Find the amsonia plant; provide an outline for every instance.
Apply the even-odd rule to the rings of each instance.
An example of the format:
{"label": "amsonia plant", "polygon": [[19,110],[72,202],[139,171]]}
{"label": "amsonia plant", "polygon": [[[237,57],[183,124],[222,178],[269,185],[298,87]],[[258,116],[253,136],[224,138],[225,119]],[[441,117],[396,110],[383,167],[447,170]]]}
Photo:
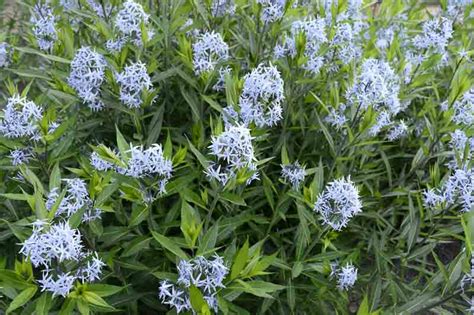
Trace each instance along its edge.
{"label": "amsonia plant", "polygon": [[472,0],[417,1],[413,0],[125,0],[29,0],[0,2],[15,18],[0,17],[0,314],[359,314],[474,314],[474,4]]}

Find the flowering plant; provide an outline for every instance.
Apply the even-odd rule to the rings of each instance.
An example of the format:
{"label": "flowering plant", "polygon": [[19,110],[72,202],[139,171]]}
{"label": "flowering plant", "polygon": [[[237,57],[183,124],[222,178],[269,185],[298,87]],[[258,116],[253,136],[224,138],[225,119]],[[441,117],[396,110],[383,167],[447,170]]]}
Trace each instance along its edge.
{"label": "flowering plant", "polygon": [[474,5],[472,0],[443,0],[433,7],[423,1],[315,0],[28,0],[14,4],[15,19],[0,22],[0,313],[13,314],[323,314],[459,314],[474,311],[474,240]]}

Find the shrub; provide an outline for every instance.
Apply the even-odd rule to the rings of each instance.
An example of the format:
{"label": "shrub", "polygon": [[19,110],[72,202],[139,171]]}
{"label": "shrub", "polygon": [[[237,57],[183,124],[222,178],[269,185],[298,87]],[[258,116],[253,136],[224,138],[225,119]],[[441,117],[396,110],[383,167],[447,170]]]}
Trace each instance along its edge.
{"label": "shrub", "polygon": [[473,46],[474,8],[472,1],[443,0],[434,14],[421,1],[363,1],[275,0],[168,0],[156,1],[54,0],[16,3],[18,20],[6,23],[0,36],[1,113],[0,118],[0,297],[0,311],[17,314],[82,314],[116,312],[130,314],[180,313],[265,314],[459,314],[473,311],[471,254],[474,235],[474,124]]}

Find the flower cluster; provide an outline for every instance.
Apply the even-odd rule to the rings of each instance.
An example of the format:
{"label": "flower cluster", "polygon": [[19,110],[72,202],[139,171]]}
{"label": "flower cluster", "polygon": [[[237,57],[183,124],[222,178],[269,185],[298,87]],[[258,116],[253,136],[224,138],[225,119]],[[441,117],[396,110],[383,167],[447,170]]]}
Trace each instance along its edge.
{"label": "flower cluster", "polygon": [[79,9],[79,3],[78,5],[79,0],[60,0],[60,4],[66,11],[70,11]]}
{"label": "flower cluster", "polygon": [[287,182],[291,184],[293,188],[293,189],[297,190],[304,181],[305,175],[306,175],[305,168],[302,166],[297,162],[293,163],[295,164],[291,164],[281,165],[282,171],[281,170],[281,175],[285,182]]}
{"label": "flower cluster", "polygon": [[378,112],[375,123],[372,126],[369,131],[370,136],[375,136],[380,133],[380,131],[384,128],[389,126],[393,124],[392,118],[392,114],[388,111],[387,110],[383,110],[379,112]]}
{"label": "flower cluster", "polygon": [[[375,44],[378,49],[384,54],[386,49],[391,46],[395,38],[395,37],[400,41],[401,45],[406,49],[410,49],[409,40],[410,38],[406,32],[406,30],[401,22],[394,22],[393,24],[385,28],[381,28],[377,31],[376,36],[376,40]],[[400,15],[399,17],[402,21],[406,20],[407,16]]]}
{"label": "flower cluster", "polygon": [[192,28],[194,24],[194,20],[191,18],[190,18],[185,21],[185,22],[180,28],[180,30],[185,32],[186,36],[195,38],[199,36],[200,34],[200,30],[196,28]]}
{"label": "flower cluster", "polygon": [[[362,44],[361,35],[366,28],[366,23],[356,21],[352,23],[350,20],[346,20],[347,16],[342,15],[340,19],[338,19],[335,29],[335,34],[330,42],[331,54],[328,59],[333,62],[336,57],[343,65],[349,64],[353,61],[359,59],[362,55]],[[329,68],[336,70],[338,66],[332,66],[335,68]]]}
{"label": "flower cluster", "polygon": [[408,127],[403,120],[400,120],[399,122],[390,129],[387,135],[387,139],[391,141],[394,141],[401,138],[406,136],[408,132]]}
{"label": "flower cluster", "polygon": [[308,59],[303,66],[303,68],[313,73],[314,74],[318,74],[323,64],[324,60],[319,51],[321,44],[326,43],[327,39],[325,27],[325,21],[322,19],[311,19],[303,22],[295,22],[292,26],[292,33],[295,34],[301,32],[305,34],[306,43],[304,53],[305,57]]}
{"label": "flower cluster", "polygon": [[[363,17],[361,10],[363,2],[363,0],[347,0],[347,7],[345,11],[339,13],[337,17],[338,20],[359,19]],[[340,0],[324,0],[319,2],[324,9],[324,12],[327,19],[330,20],[332,19],[332,12],[333,8],[339,9]],[[307,4],[311,1],[305,0],[301,0]]]}
{"label": "flower cluster", "polygon": [[317,48],[312,50],[317,50],[321,44],[327,42],[326,27],[324,19],[310,19],[312,18],[302,21],[296,21],[292,24],[291,31],[293,35],[297,35],[299,33],[304,33],[307,46],[314,46]]}
{"label": "flower cluster", "polygon": [[[453,159],[448,163],[448,167],[452,169],[462,168],[466,168],[471,162],[474,158],[474,137],[468,137],[465,132],[457,128],[455,131],[451,133],[451,140],[449,144],[451,149],[453,152]],[[468,146],[469,150],[465,147]]]}
{"label": "flower cluster", "polygon": [[47,223],[43,221],[36,221],[33,226],[33,233],[23,244],[20,253],[28,257],[34,266],[39,267],[40,265],[49,266],[55,259],[60,263],[67,260],[71,260],[78,261],[82,256],[83,246],[81,240],[81,235],[79,229],[72,229],[67,222],[60,223],[53,225],[47,231],[46,227]]}
{"label": "flower cluster", "polygon": [[50,273],[50,270],[46,269],[42,271],[42,279],[38,280],[39,284],[41,285],[42,291],[47,291],[52,293],[54,298],[55,295],[66,297],[72,289],[76,280],[76,277],[67,272],[65,273],[58,273],[56,276]]}
{"label": "flower cluster", "polygon": [[455,101],[453,105],[454,113],[453,117],[453,121],[461,125],[472,126],[474,123],[474,87],[467,91],[466,91],[460,99]]}
{"label": "flower cluster", "polygon": [[213,0],[211,7],[211,12],[214,17],[222,17],[227,15],[231,16],[234,15],[236,8],[234,1],[235,0]]}
{"label": "flower cluster", "polygon": [[362,211],[362,204],[359,198],[359,194],[358,190],[350,179],[341,178],[334,181],[330,182],[319,196],[314,206],[314,211],[319,213],[324,224],[331,226],[335,230],[340,230],[344,227],[346,227],[350,219],[358,213]]}
{"label": "flower cluster", "polygon": [[219,75],[218,80],[213,87],[214,90],[217,91],[223,91],[225,87],[225,79],[226,75],[231,75],[232,71],[232,69],[228,66],[224,66],[226,67],[221,67],[219,70]]}
{"label": "flower cluster", "polygon": [[220,256],[214,255],[213,259],[209,260],[201,256],[199,256],[189,261],[181,260],[178,266],[178,280],[176,284],[170,282],[165,280],[160,283],[159,293],[159,297],[163,303],[175,308],[178,313],[192,310],[188,289],[193,286],[199,289],[203,294],[204,299],[210,307],[217,313],[218,309],[218,304],[216,295],[216,291],[220,288],[225,288],[223,282],[229,270]]}
{"label": "flower cluster", "polygon": [[416,52],[412,50],[408,47],[404,55],[405,59],[405,65],[403,73],[404,78],[404,82],[405,84],[409,84],[412,80],[414,66],[418,69],[424,60],[425,57],[422,53]]}
{"label": "flower cluster", "polygon": [[306,63],[302,67],[314,74],[318,74],[324,62],[324,57],[320,52],[320,46],[328,41],[326,33],[326,21],[323,19],[308,19],[303,21],[294,21],[291,28],[291,36],[285,38],[285,41],[283,45],[279,44],[275,47],[274,54],[276,58],[287,56],[294,58],[297,52],[296,43],[298,35],[303,34],[305,38],[305,45],[304,54],[307,59]]}
{"label": "flower cluster", "polygon": [[[55,217],[63,216],[69,218],[81,209],[85,209],[82,219],[83,222],[91,221],[100,218],[101,214],[101,210],[93,207],[93,203],[89,195],[85,182],[80,179],[77,178],[73,179],[63,179],[66,183],[66,190],[65,194],[60,201],[55,210]],[[54,187],[47,196],[46,205],[47,210],[52,211],[60,196],[59,187]]]}
{"label": "flower cluster", "polygon": [[4,42],[0,42],[0,68],[7,67],[9,66],[11,57],[11,49],[8,43]]}
{"label": "flower cluster", "polygon": [[[463,16],[465,11],[469,6],[473,4],[473,0],[448,0],[447,2],[446,15],[448,17],[452,19],[453,19],[453,23],[458,21],[462,23],[463,21]],[[472,14],[471,12],[471,16],[472,18]]]}
{"label": "flower cluster", "polygon": [[424,192],[424,203],[427,208],[434,208],[440,205],[451,206],[459,204],[463,212],[468,212],[474,209],[474,170],[470,169],[466,170],[462,169],[456,169],[454,172],[440,188],[436,189],[430,189]]}
{"label": "flower cluster", "polygon": [[90,161],[92,166],[99,171],[105,171],[112,169],[121,174],[124,175],[136,178],[153,177],[158,176],[159,193],[165,193],[166,191],[165,187],[171,177],[173,169],[172,161],[164,157],[162,146],[158,144],[154,144],[146,150],[141,146],[132,147],[127,153],[128,156],[121,161],[125,167],[117,166],[101,158],[97,153],[92,153]]}
{"label": "flower cluster", "polygon": [[362,13],[361,11],[363,3],[363,0],[348,0],[348,2],[347,15],[350,16],[360,18]]}
{"label": "flower cluster", "polygon": [[331,265],[331,277],[337,277],[337,285],[340,290],[347,290],[351,288],[355,283],[357,280],[357,274],[358,270],[352,264],[348,263],[344,266],[340,267],[337,263]]}
{"label": "flower cluster", "polygon": [[[212,138],[212,143],[209,147],[212,153],[217,159],[217,163],[211,163],[205,172],[209,179],[215,179],[223,185],[225,185],[230,179],[235,178],[237,171],[247,168],[249,170],[256,171],[256,166],[255,162],[254,149],[252,143],[253,138],[250,134],[250,129],[240,125],[234,126],[233,125],[228,127],[225,131],[218,136]],[[258,178],[258,174],[255,172],[249,182]]]}
{"label": "flower cluster", "polygon": [[31,22],[33,25],[33,32],[36,39],[40,48],[41,49],[47,51],[51,50],[58,37],[57,32],[55,26],[55,21],[56,19],[51,10],[48,6],[44,4],[39,3],[34,6],[34,13],[31,18]]}
{"label": "flower cluster", "polygon": [[286,1],[287,0],[257,0],[257,3],[261,5],[262,6],[261,17],[262,21],[266,23],[271,23],[276,21],[282,18],[283,17]]}
{"label": "flower cluster", "polygon": [[372,59],[368,59],[363,62],[359,75],[357,75],[351,88],[346,91],[346,97],[350,104],[356,104],[360,109],[365,110],[371,106],[378,112],[377,123],[371,128],[370,133],[374,135],[378,134],[382,128],[391,124],[391,117],[401,111],[402,107],[398,96],[400,88],[399,78],[389,64],[380,60]]}
{"label": "flower cluster", "polygon": [[[128,0],[123,4],[123,8],[117,13],[115,20],[115,27],[119,33],[119,37],[116,41],[110,40],[106,43],[107,49],[112,52],[119,52],[127,42],[131,42],[135,46],[139,47],[143,46],[142,37],[142,25],[146,27],[149,23],[149,15],[144,11],[142,6],[132,0]],[[154,32],[150,29],[146,34],[148,38],[152,38],[154,36]]]}
{"label": "flower cluster", "polygon": [[[68,21],[72,27],[77,29],[77,28],[82,20],[82,17],[79,15],[75,13],[80,10],[81,10],[80,0],[60,0],[59,3],[63,8],[65,13],[68,13]],[[47,1],[48,3],[51,1]]]}
{"label": "flower cluster", "polygon": [[136,62],[126,66],[123,72],[117,74],[116,77],[117,82],[120,86],[120,100],[126,105],[130,108],[137,108],[141,106],[143,102],[141,95],[144,90],[149,91],[152,85],[150,77],[147,72],[146,64],[140,62]]}
{"label": "flower cluster", "polygon": [[[27,257],[35,267],[43,267],[42,274],[42,280],[37,281],[41,284],[42,291],[48,291],[55,295],[67,296],[73,286],[76,279],[80,279],[84,283],[100,279],[101,269],[105,264],[98,258],[97,253],[85,252],[81,239],[81,232],[77,229],[71,229],[69,223],[65,222],[49,225],[47,222],[38,220],[33,223],[33,233],[22,245],[20,253]],[[80,266],[73,271],[61,270],[61,266],[64,266],[66,262],[70,262]]]}
{"label": "flower cluster", "polygon": [[222,109],[222,118],[226,129],[227,128],[236,125],[239,119],[239,113],[235,110],[233,106],[229,105]]}
{"label": "flower cluster", "polygon": [[127,163],[127,168],[117,170],[121,173],[125,175],[137,178],[141,178],[147,176],[158,176],[161,178],[159,182],[160,190],[164,193],[166,184],[171,177],[172,171],[173,169],[171,160],[164,157],[162,148],[160,144],[155,144],[145,150],[141,147],[132,147],[130,151],[131,156]]}
{"label": "flower cluster", "polygon": [[213,138],[210,148],[213,154],[219,159],[223,159],[230,165],[238,167],[242,167],[247,165],[255,159],[254,154],[254,150],[251,142],[253,138],[250,134],[250,130],[242,126],[232,126],[218,136]]}
{"label": "flower cluster", "polygon": [[76,273],[76,277],[83,283],[88,282],[92,282],[98,280],[100,280],[101,270],[105,264],[98,256],[97,252],[93,252],[88,255],[88,258],[83,265],[79,267]]}
{"label": "flower cluster", "polygon": [[285,57],[289,57],[293,58],[296,57],[297,53],[296,42],[294,37],[292,36],[285,36],[281,41],[281,43],[278,43],[274,48],[273,55],[275,59],[277,59]]}
{"label": "flower cluster", "polygon": [[341,130],[348,120],[344,113],[346,109],[346,105],[344,104],[339,104],[338,108],[337,109],[332,107],[329,108],[329,113],[327,117],[326,116],[325,121],[332,125],[336,130]]}
{"label": "flower cluster", "polygon": [[48,134],[50,134],[54,133],[59,126],[60,126],[60,122],[56,121],[51,121],[50,123],[49,121],[48,128]]}
{"label": "flower cluster", "polygon": [[101,0],[99,4],[96,0],[87,0],[87,2],[90,7],[99,17],[104,18],[110,16],[112,12],[112,5],[109,3],[103,3],[105,2]]}
{"label": "flower cluster", "polygon": [[16,149],[11,151],[10,152],[10,157],[13,166],[16,166],[28,163],[31,157],[32,157],[30,149]]}
{"label": "flower cluster", "polygon": [[229,56],[229,47],[224,41],[222,37],[219,33],[213,32],[207,32],[198,36],[198,40],[193,44],[193,61],[195,74],[199,75],[205,72],[213,71],[216,65],[221,62],[228,60]]}
{"label": "flower cluster", "polygon": [[445,54],[448,44],[452,36],[453,31],[452,26],[452,21],[446,18],[442,17],[438,18],[437,17],[425,22],[424,21],[422,34],[418,35],[413,38],[413,43],[416,48],[421,50],[430,49],[437,53],[441,54]]}
{"label": "flower cluster", "polygon": [[239,99],[240,113],[243,122],[247,125],[254,123],[259,127],[272,126],[279,122],[282,118],[282,108],[281,104],[284,99],[284,82],[277,68],[272,65],[268,66],[261,64],[244,77],[244,85],[242,93]]}
{"label": "flower cluster", "polygon": [[3,120],[0,120],[0,134],[8,138],[15,138],[28,137],[33,140],[40,140],[40,135],[39,122],[43,119],[42,109],[33,102],[26,99],[18,95],[14,95],[8,99],[7,103],[3,111]]}
{"label": "flower cluster", "polygon": [[111,169],[114,169],[114,164],[101,158],[99,154],[96,152],[92,152],[90,158],[90,163],[96,170],[101,171],[107,171]]}
{"label": "flower cluster", "polygon": [[401,109],[400,101],[398,96],[400,88],[399,78],[387,62],[375,59],[366,59],[362,65],[360,71],[356,77],[352,86],[347,92],[346,95],[347,99],[356,104],[360,105],[362,109],[366,109],[370,106],[373,106],[376,110],[383,108],[387,110],[393,115],[398,113]]}
{"label": "flower cluster", "polygon": [[93,110],[101,110],[104,106],[103,102],[99,99],[100,93],[100,88],[104,80],[105,69],[106,67],[106,62],[103,56],[93,50],[89,47],[82,47],[76,53],[71,63],[71,71],[68,80],[68,84],[75,89],[81,99]]}

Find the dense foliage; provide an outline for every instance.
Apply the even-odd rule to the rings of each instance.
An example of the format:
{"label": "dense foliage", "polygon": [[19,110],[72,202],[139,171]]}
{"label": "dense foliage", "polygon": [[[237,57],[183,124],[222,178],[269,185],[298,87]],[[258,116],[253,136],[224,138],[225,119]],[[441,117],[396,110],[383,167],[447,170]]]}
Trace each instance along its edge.
{"label": "dense foliage", "polygon": [[32,2],[16,2],[17,21],[3,21],[0,41],[0,313],[25,314],[82,314],[115,312],[129,314],[199,313],[246,314],[459,314],[473,311],[471,258],[474,227],[474,61],[474,6],[471,0],[445,0],[433,11],[420,1],[302,0],[166,0],[155,1],[57,0]]}

